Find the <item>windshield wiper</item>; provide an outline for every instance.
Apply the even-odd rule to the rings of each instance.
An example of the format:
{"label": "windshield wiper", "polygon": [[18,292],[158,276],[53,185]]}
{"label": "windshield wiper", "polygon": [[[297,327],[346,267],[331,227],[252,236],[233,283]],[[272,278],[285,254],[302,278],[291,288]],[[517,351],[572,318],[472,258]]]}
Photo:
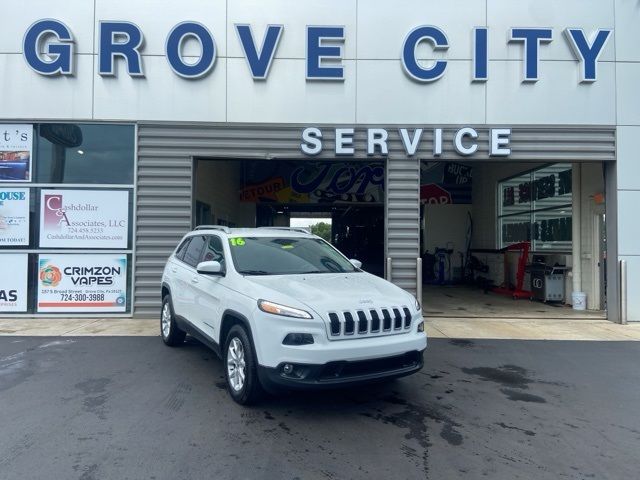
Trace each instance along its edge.
{"label": "windshield wiper", "polygon": [[348,271],[344,270],[337,271],[325,270],[314,270],[312,271],[307,271],[299,273],[301,274],[315,274],[334,273],[348,273]]}
{"label": "windshield wiper", "polygon": [[243,275],[269,275],[272,273],[270,272],[269,272],[261,270],[242,270],[237,273],[239,273]]}

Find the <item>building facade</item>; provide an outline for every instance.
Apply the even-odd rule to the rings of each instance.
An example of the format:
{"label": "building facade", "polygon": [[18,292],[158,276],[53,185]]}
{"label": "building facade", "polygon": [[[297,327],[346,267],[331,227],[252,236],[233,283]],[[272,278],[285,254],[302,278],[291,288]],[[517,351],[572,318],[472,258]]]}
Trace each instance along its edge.
{"label": "building facade", "polygon": [[[471,0],[437,1],[279,0],[187,0],[179,2],[32,0],[3,6],[4,27],[0,33],[0,266],[0,315],[109,315],[156,316],[160,305],[159,284],[164,262],[182,235],[203,219],[231,225],[282,224],[279,216],[338,211],[346,219],[351,208],[379,206],[381,257],[380,274],[416,294],[423,290],[425,250],[432,239],[435,262],[446,244],[448,272],[439,271],[442,283],[455,276],[457,254],[482,258],[491,277],[492,260],[503,248],[523,243],[546,262],[569,267],[564,297],[571,304],[572,292],[586,292],[588,309],[605,311],[611,321],[640,321],[640,269],[640,227],[633,213],[640,202],[640,175],[635,144],[640,132],[640,98],[635,87],[640,77],[640,6],[633,0],[545,1]],[[273,172],[266,182],[254,173],[270,162],[283,170],[312,166],[328,178],[306,193],[288,183],[295,177]],[[370,177],[378,166],[384,171],[383,194],[370,194]],[[460,189],[443,187],[447,179],[459,184],[470,180],[473,169],[473,193],[466,202]],[[511,262],[506,255],[492,282],[509,284]],[[377,218],[373,208],[350,222],[347,232],[366,227],[366,218]],[[237,176],[242,177],[225,200],[216,197]],[[474,233],[453,231],[472,216]],[[424,176],[444,168],[437,180],[425,183]],[[292,191],[285,200],[272,190]],[[264,214],[268,201],[279,206]]]}

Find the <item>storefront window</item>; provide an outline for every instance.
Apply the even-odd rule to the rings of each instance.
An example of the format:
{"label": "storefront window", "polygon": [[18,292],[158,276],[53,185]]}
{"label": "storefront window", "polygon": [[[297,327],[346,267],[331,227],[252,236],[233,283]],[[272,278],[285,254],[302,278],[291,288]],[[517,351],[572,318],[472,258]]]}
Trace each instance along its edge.
{"label": "storefront window", "polygon": [[37,126],[36,149],[37,162],[35,178],[38,183],[108,184],[132,184],[134,172],[134,127],[130,125],[78,124],[41,124]]}
{"label": "storefront window", "polygon": [[12,274],[0,278],[0,314],[121,314],[131,312],[132,298],[132,258],[134,194],[135,125],[42,123],[38,124],[2,124],[4,144],[0,142],[0,264]]}
{"label": "storefront window", "polygon": [[498,187],[499,208],[498,217],[500,248],[519,242],[531,241],[533,251],[571,251],[572,213],[571,164],[554,164],[525,173],[499,182]]}

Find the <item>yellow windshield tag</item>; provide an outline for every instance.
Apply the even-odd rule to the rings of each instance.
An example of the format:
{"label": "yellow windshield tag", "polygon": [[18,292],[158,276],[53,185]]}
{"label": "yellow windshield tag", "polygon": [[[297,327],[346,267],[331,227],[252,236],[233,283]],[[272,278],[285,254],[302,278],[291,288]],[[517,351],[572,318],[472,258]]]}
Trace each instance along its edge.
{"label": "yellow windshield tag", "polygon": [[229,241],[232,246],[244,246],[246,242],[245,242],[244,238],[238,237],[236,238],[230,238]]}
{"label": "yellow windshield tag", "polygon": [[284,245],[280,248],[285,249],[293,249],[294,247],[294,245],[288,244],[286,245]]}

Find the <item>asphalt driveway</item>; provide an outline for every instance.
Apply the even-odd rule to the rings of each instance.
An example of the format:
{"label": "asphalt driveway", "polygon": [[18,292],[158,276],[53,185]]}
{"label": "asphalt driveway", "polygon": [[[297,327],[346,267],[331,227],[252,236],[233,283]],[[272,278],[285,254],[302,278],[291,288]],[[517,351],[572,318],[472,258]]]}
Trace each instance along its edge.
{"label": "asphalt driveway", "polygon": [[286,395],[249,409],[233,404],[224,389],[221,361],[194,340],[175,350],[164,346],[158,337],[100,338],[0,337],[0,479],[278,479],[478,479],[608,479],[637,478],[640,464],[640,342],[570,342],[431,340],[422,373],[386,384],[351,390]]}

